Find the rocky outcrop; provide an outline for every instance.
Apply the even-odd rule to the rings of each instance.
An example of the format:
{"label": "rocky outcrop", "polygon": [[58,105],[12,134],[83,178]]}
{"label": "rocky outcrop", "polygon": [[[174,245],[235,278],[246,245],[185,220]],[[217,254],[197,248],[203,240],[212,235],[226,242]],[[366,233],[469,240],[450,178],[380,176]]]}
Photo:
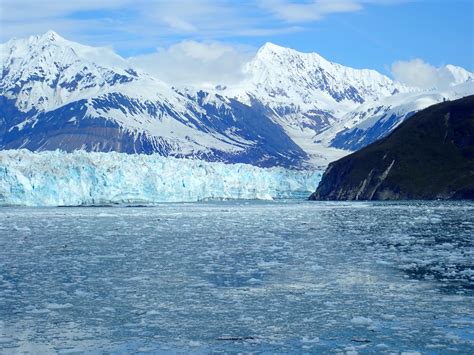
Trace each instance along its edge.
{"label": "rocky outcrop", "polygon": [[310,200],[395,200],[418,199],[474,199],[474,96],[469,96],[458,100],[434,105],[416,114],[401,125],[387,137],[357,152],[343,158],[329,165],[315,193],[310,196]]}

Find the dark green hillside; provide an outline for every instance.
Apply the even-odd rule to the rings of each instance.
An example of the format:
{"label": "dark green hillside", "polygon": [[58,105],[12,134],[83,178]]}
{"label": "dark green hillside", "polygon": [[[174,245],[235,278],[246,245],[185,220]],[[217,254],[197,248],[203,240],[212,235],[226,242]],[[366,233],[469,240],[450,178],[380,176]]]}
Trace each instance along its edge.
{"label": "dark green hillside", "polygon": [[309,198],[313,200],[388,200],[411,199],[474,199],[474,96],[469,96],[458,100],[438,104],[421,111],[403,123],[388,136],[359,151],[330,164],[315,192]]}

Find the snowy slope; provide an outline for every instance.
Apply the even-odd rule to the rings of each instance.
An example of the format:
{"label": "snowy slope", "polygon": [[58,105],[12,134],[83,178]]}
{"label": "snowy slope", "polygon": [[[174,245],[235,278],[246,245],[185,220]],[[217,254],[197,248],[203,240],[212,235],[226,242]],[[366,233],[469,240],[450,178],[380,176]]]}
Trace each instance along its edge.
{"label": "snowy slope", "polygon": [[11,40],[0,46],[0,149],[25,148],[36,151],[61,149],[67,151],[81,150],[104,152],[113,151],[131,153],[160,154],[164,156],[191,157],[205,160],[252,164],[265,167],[276,166],[303,168],[309,165],[321,167],[387,134],[400,122],[414,112],[436,102],[471,94],[474,75],[460,67],[446,66],[442,70],[457,86],[423,91],[402,85],[375,71],[353,69],[329,61],[315,53],[303,53],[269,43],[265,44],[245,67],[245,80],[234,86],[210,90],[175,88],[139,70],[108,48],[94,48],[66,40],[51,30],[43,35]]}
{"label": "snowy slope", "polygon": [[373,102],[400,92],[407,92],[415,90],[406,87],[373,70],[356,70],[327,60],[316,53],[303,53],[267,42],[259,51],[254,59],[246,65],[245,72],[247,79],[238,86],[229,88],[225,91],[226,95],[234,96],[243,102],[251,104],[257,101],[266,108],[269,115],[277,123],[282,126],[290,137],[309,154],[312,162],[317,165],[325,165],[329,162],[340,157],[346,153],[317,144],[315,136],[331,127],[338,119],[367,101]]}
{"label": "snowy slope", "polygon": [[276,168],[265,169],[243,164],[210,163],[197,160],[166,158],[156,155],[133,155],[114,153],[93,153],[77,152],[73,153],[51,152],[34,153],[24,150],[0,151],[0,205],[49,206],[106,204],[152,204],[162,202],[194,201],[214,199],[266,199],[299,197],[306,196],[317,187],[322,172],[314,171],[299,171]]}
{"label": "snowy slope", "polygon": [[68,151],[83,149],[90,151],[121,151],[131,153],[159,153],[163,155],[200,157],[208,160],[246,162],[264,166],[274,165],[301,166],[307,155],[284,133],[283,129],[264,115],[253,111],[236,101],[222,98],[212,107],[206,107],[155,78],[131,68],[128,62],[106,48],[93,48],[68,41],[51,31],[41,36],[33,36],[27,39],[11,40],[1,47],[2,76],[0,82],[0,104],[3,114],[0,118],[0,148],[27,148],[33,150],[49,150],[59,148]]}
{"label": "snowy slope", "polygon": [[374,101],[401,91],[409,91],[404,86],[373,70],[357,70],[328,61],[316,53],[303,53],[267,42],[258,52],[253,60],[247,64],[245,71],[249,79],[240,86],[249,95],[255,97],[271,107],[290,106],[296,107],[303,111],[307,111],[317,108],[324,111],[328,111],[337,116],[368,100]]}
{"label": "snowy slope", "polygon": [[245,68],[248,79],[236,87],[227,89],[227,94],[237,96],[241,101],[251,103],[256,100],[264,106],[272,119],[284,128],[286,133],[308,154],[313,165],[322,166],[347,154],[347,150],[351,151],[359,149],[390,133],[397,125],[412,114],[433,104],[447,100],[457,99],[474,93],[474,74],[460,67],[448,65],[438,70],[445,80],[452,83],[449,87],[434,88],[426,90],[404,86],[373,70],[358,70],[330,62],[316,53],[302,53],[267,42],[258,52],[256,56]]}
{"label": "snowy slope", "polygon": [[371,143],[386,136],[402,122],[415,113],[429,106],[448,100],[453,100],[474,94],[474,81],[471,81],[467,75],[466,82],[449,87],[441,90],[435,89],[428,91],[401,94],[385,98],[375,103],[372,102],[362,105],[352,112],[344,116],[327,131],[319,135],[317,139],[322,141],[325,145],[347,150],[352,151],[358,150]]}
{"label": "snowy slope", "polygon": [[474,83],[474,73],[472,73],[468,71],[461,67],[452,65],[447,65],[442,69],[445,71],[453,78],[453,83],[452,85],[454,86],[468,82]]}
{"label": "snowy slope", "polygon": [[[137,80],[139,74],[129,67],[127,62],[107,48],[98,48],[90,47],[66,40],[52,30],[40,36],[34,36],[24,39],[13,39],[4,44],[0,45],[0,59],[3,71],[0,86],[1,93],[7,97],[16,100],[16,105],[21,111],[25,112],[32,109],[41,110],[53,109],[76,100],[91,97],[108,91],[117,86]],[[122,89],[127,86],[123,85]]]}

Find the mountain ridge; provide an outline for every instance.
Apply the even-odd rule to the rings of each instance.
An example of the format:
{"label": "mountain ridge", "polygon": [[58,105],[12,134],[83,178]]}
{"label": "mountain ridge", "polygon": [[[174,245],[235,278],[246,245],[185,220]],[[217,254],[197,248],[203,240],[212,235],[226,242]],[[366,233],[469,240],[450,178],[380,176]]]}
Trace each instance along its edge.
{"label": "mountain ridge", "polygon": [[329,165],[316,191],[311,195],[310,200],[402,200],[425,199],[474,199],[474,94],[454,101],[448,101],[431,106],[415,114],[400,125],[388,136],[368,146]]}
{"label": "mountain ridge", "polygon": [[[52,149],[101,151],[116,150],[131,153],[154,153],[183,157],[196,157],[213,161],[242,162],[266,166],[279,165],[296,168],[327,165],[331,161],[349,153],[355,146],[349,143],[355,139],[347,135],[349,116],[364,105],[368,107],[401,94],[410,95],[415,89],[405,87],[372,70],[350,68],[328,61],[316,53],[302,53],[270,43],[265,44],[246,66],[247,80],[237,86],[213,90],[177,89],[137,68],[108,48],[87,46],[66,40],[52,30],[42,35],[10,41],[0,45],[2,72],[0,83],[1,108],[4,113],[0,119],[0,149],[28,148],[32,150]],[[454,67],[461,81],[468,75],[459,68]],[[366,134],[363,144],[370,143],[373,135]],[[384,127],[378,138],[395,127]],[[405,118],[407,112],[401,112],[397,124]]]}

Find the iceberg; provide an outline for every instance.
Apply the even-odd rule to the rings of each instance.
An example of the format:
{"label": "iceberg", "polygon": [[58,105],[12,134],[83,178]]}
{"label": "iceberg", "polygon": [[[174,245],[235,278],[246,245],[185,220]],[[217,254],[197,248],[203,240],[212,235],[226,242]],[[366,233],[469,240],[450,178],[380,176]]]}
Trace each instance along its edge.
{"label": "iceberg", "polygon": [[121,204],[154,204],[164,202],[189,202],[209,200],[236,199],[260,199],[264,200],[307,197],[315,190],[321,178],[322,171],[299,171],[277,167],[265,169],[245,164],[229,164],[189,159],[181,159],[156,155],[132,155],[121,153],[94,153],[79,151],[68,153],[60,151],[33,152],[26,150],[0,150],[0,206],[63,206]]}

